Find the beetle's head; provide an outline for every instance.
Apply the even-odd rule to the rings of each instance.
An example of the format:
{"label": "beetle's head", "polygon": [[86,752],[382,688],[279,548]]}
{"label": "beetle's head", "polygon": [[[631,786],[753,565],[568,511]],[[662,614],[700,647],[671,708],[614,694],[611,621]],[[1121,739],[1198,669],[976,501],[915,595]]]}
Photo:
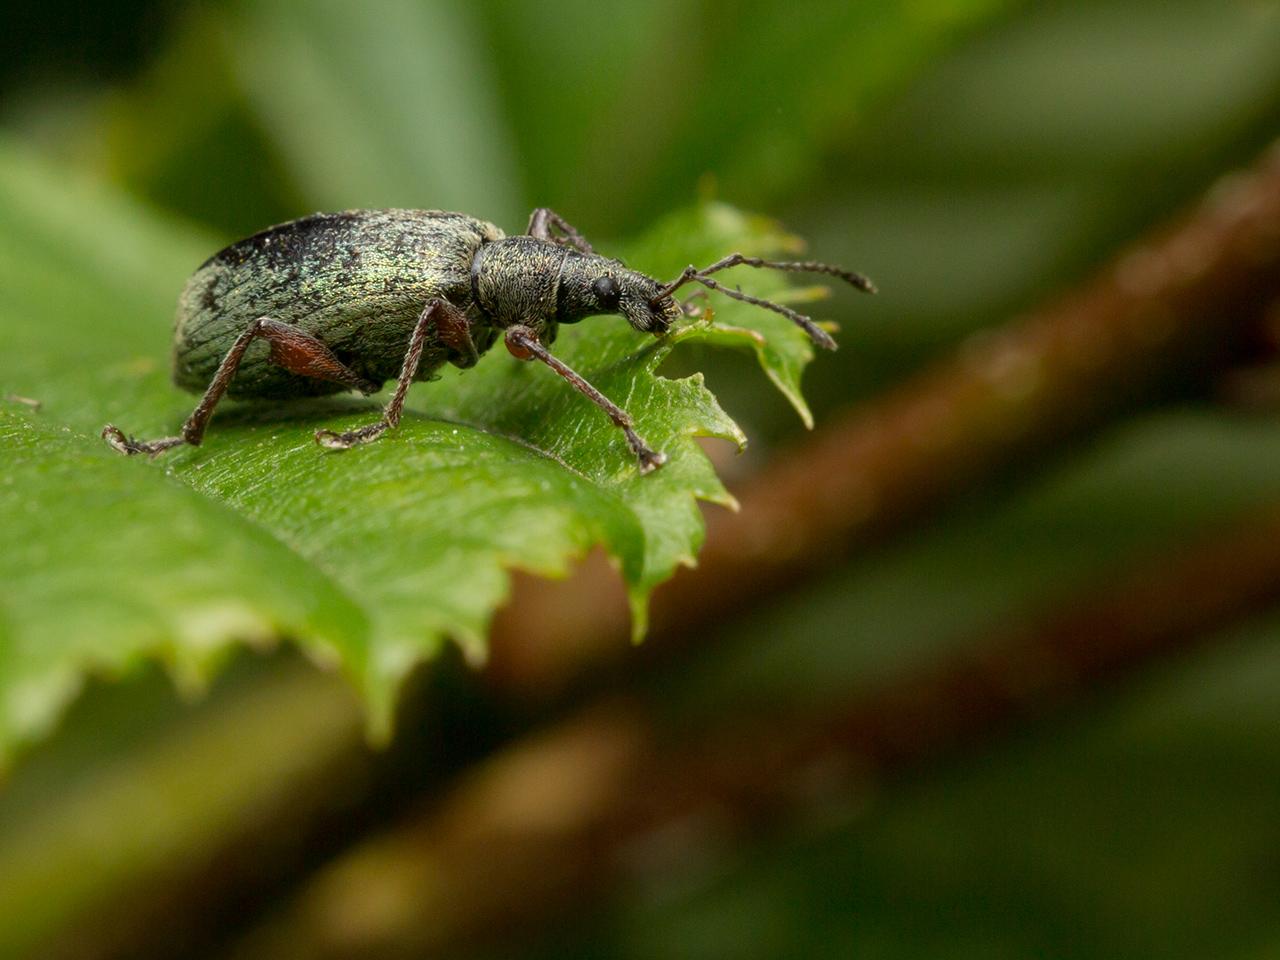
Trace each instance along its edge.
{"label": "beetle's head", "polygon": [[628,268],[619,261],[594,255],[571,254],[561,274],[558,319],[562,323],[573,323],[588,316],[604,314],[621,314],[637,331],[664,335],[681,316],[680,306],[672,296],[659,296],[662,287],[656,280]]}

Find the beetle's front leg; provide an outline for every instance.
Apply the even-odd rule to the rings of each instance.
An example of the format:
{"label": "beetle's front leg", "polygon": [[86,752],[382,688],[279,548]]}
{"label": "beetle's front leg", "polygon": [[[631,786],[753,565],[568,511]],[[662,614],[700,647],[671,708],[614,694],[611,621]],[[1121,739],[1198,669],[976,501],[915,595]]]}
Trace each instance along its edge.
{"label": "beetle's front leg", "polygon": [[633,420],[627,412],[615,404],[579,374],[548,351],[532,328],[517,325],[507,328],[505,335],[505,344],[512,355],[522,360],[536,359],[544,363],[605,412],[616,426],[623,431],[630,446],[639,459],[641,474],[648,473],[667,462],[666,454],[651,449],[633,428]]}
{"label": "beetle's front leg", "polygon": [[[465,314],[452,304],[442,298],[435,298],[427,303],[415,324],[393,396],[386,406],[380,420],[354,430],[340,433],[329,430],[318,430],[315,435],[316,442],[329,449],[342,450],[377,439],[382,433],[398,425],[407,393],[417,373],[428,333],[434,328],[446,343],[463,353],[468,345],[471,353],[475,354],[475,347],[471,340]],[[460,330],[465,332],[465,345],[458,339]]]}
{"label": "beetle's front leg", "polygon": [[[594,254],[593,248],[580,232],[552,209],[544,207],[535,209],[531,215],[526,233],[535,238],[573,247],[584,254]],[[552,227],[559,229],[564,236],[557,236],[552,231]]]}

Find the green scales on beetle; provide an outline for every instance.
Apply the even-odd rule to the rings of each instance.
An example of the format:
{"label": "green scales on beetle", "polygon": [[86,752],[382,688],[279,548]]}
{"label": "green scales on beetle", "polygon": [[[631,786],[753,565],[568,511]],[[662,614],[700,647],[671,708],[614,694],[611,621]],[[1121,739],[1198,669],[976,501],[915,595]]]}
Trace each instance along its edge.
{"label": "green scales on beetle", "polygon": [[111,446],[124,454],[156,454],[182,444],[199,445],[221,396],[263,400],[322,395],[354,390],[370,395],[394,379],[396,387],[379,420],[349,432],[316,431],[317,443],[338,451],[371,441],[398,424],[409,386],[448,363],[464,368],[475,365],[501,335],[509,352],[521,360],[539,359],[599,407],[622,430],[644,473],[663,465],[666,458],[634,432],[631,416],[550,352],[558,326],[601,314],[620,314],[638,331],[663,336],[684,313],[673,293],[689,282],[782,314],[804,329],[818,345],[835,350],[835,341],[808,317],[780,304],[725,287],[710,275],[737,265],[833,275],[868,293],[875,287],[858,273],[818,262],[772,261],[733,253],[704,268],[690,266],[666,284],[596,253],[579,232],[552,210],[539,207],[531,217],[526,235],[507,236],[495,225],[463,214],[431,210],[368,210],[313,215],[267,229],[221,250],[196,270],[180,297],[175,332],[172,376],[180,388],[204,394],[177,436],[141,442],[108,424],[101,433]]}

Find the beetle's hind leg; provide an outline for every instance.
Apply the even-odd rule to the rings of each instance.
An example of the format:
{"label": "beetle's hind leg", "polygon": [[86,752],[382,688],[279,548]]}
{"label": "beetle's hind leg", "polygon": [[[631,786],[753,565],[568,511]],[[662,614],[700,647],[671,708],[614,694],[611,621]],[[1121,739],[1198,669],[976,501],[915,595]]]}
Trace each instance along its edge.
{"label": "beetle's hind leg", "polygon": [[329,449],[344,450],[376,439],[387,430],[396,427],[400,420],[407,393],[417,373],[428,334],[434,330],[441,341],[453,350],[459,366],[472,366],[479,357],[470,333],[466,314],[447,300],[436,297],[427,303],[415,324],[394,393],[385,408],[381,419],[354,430],[340,433],[329,430],[316,431],[315,438],[318,443]]}
{"label": "beetle's hind leg", "polygon": [[263,316],[252,323],[236,340],[225,356],[196,408],[185,422],[179,435],[151,441],[141,441],[127,436],[115,425],[107,424],[101,434],[110,446],[125,455],[146,454],[153,456],[173,447],[184,444],[199,445],[215,408],[234,377],[251,342],[260,337],[270,345],[269,361],[293,373],[312,378],[333,381],[365,393],[375,392],[380,385],[361,377],[341,362],[324,343],[294,326]]}

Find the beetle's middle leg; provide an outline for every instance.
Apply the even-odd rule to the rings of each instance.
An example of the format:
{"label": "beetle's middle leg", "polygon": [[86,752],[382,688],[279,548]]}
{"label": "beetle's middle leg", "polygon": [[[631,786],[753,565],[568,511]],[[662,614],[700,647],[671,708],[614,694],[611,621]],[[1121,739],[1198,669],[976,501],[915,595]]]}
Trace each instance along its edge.
{"label": "beetle's middle leg", "polygon": [[269,361],[293,373],[311,378],[334,381],[367,394],[376,391],[380,385],[361,377],[341,362],[324,343],[295,326],[263,316],[252,323],[235,341],[224,357],[198,405],[183,425],[180,435],[151,441],[140,441],[126,435],[111,423],[102,430],[102,437],[116,450],[127,455],[143,453],[153,455],[183,444],[199,445],[215,408],[233,379],[250,344],[257,338],[265,339],[270,345]]}
{"label": "beetle's middle leg", "polygon": [[441,341],[455,352],[457,366],[473,366],[478,355],[470,334],[466,314],[445,299],[435,298],[427,303],[415,324],[394,393],[385,408],[381,419],[363,427],[340,433],[329,430],[316,431],[315,440],[325,448],[342,450],[374,440],[387,430],[398,426],[407,393],[417,373],[428,333],[434,329]]}
{"label": "beetle's middle leg", "polygon": [[[573,247],[583,253],[590,254],[594,253],[592,246],[579,231],[552,209],[540,206],[532,212],[526,233],[535,238]],[[557,236],[552,231],[552,227],[559,229],[564,236]]]}
{"label": "beetle's middle leg", "polygon": [[664,464],[667,459],[665,454],[652,450],[634,430],[632,418],[627,412],[615,404],[579,374],[552,354],[542,343],[533,329],[525,326],[518,325],[507,328],[505,335],[507,349],[520,360],[539,359],[605,412],[616,426],[622,430],[630,446],[639,459],[641,473],[648,473]]}

